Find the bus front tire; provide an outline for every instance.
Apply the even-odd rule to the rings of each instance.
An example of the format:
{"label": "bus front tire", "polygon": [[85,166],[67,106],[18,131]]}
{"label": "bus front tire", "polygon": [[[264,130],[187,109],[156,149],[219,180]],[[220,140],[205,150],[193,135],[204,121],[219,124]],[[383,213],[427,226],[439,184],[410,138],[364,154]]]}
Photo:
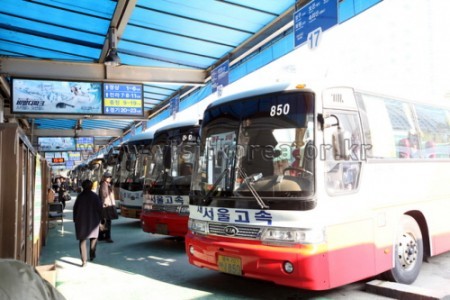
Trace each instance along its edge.
{"label": "bus front tire", "polygon": [[395,264],[393,268],[383,274],[387,280],[405,284],[410,284],[415,281],[419,274],[423,259],[423,244],[421,231],[419,226],[415,219],[408,215],[404,215],[401,219],[399,231],[396,237],[394,249],[395,253],[394,254]]}

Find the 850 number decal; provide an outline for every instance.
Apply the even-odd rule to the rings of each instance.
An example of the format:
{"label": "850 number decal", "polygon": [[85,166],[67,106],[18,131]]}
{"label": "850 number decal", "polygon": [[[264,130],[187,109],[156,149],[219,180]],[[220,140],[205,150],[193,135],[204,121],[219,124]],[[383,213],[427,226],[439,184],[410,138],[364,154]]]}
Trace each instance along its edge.
{"label": "850 number decal", "polygon": [[287,103],[283,104],[273,105],[270,110],[270,115],[271,117],[285,115],[289,114],[290,109],[290,105]]}

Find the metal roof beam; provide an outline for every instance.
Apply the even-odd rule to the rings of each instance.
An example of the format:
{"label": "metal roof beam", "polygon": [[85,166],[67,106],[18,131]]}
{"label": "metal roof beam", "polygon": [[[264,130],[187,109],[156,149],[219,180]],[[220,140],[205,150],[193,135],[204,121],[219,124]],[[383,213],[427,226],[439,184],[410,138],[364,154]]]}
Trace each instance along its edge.
{"label": "metal roof beam", "polygon": [[80,118],[92,120],[100,119],[107,120],[131,120],[129,119],[138,120],[147,120],[150,114],[148,111],[144,112],[144,116],[140,117],[136,116],[130,117],[132,116],[127,116],[105,115],[75,115],[53,114],[37,114],[11,113],[11,109],[9,107],[5,107],[4,112],[5,117],[12,118],[28,118],[33,119],[37,118],[50,119],[62,119],[66,120],[75,119],[80,119]]}
{"label": "metal roof beam", "polygon": [[[123,130],[117,129],[85,129],[79,130],[67,129],[69,130],[61,129],[34,129],[33,134],[34,136],[57,137],[61,137],[74,136],[76,131],[77,137],[88,137],[92,136],[111,137],[117,137],[123,135]],[[31,131],[27,133],[27,134],[31,134]]]}
{"label": "metal roof beam", "polygon": [[20,77],[62,80],[73,80],[114,82],[118,81],[123,82],[136,82],[141,83],[146,82],[173,83],[185,85],[204,85],[206,72],[203,70],[149,67],[123,65],[115,67],[111,67],[98,63],[80,63],[29,59],[11,58],[0,58],[0,75],[13,76]]}
{"label": "metal roof beam", "polygon": [[[2,76],[0,76],[0,87],[2,91],[6,98],[11,98],[11,91],[9,85],[9,84],[6,79]],[[0,64],[0,68],[1,70],[1,66]]]}
{"label": "metal roof beam", "polygon": [[[119,41],[122,35],[134,9],[138,0],[128,0],[126,1],[118,1],[114,14],[110,23],[110,27],[113,27],[117,29],[117,36]],[[106,56],[109,49],[109,45],[108,34],[106,34],[105,41],[100,55],[99,62],[104,62]]]}

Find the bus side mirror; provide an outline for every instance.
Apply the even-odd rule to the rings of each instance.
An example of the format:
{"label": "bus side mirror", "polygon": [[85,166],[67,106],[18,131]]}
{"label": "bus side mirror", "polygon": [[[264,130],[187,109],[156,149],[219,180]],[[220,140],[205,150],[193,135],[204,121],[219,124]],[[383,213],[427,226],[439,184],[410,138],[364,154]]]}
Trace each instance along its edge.
{"label": "bus side mirror", "polygon": [[165,169],[170,169],[171,167],[172,158],[171,155],[171,147],[167,145],[165,145],[163,149],[163,164]]}
{"label": "bus side mirror", "polygon": [[337,127],[337,130],[333,133],[332,140],[333,144],[333,148],[335,160],[348,160],[351,156],[351,134],[349,131],[343,130],[339,127]]}
{"label": "bus side mirror", "polygon": [[127,171],[132,172],[134,172],[136,163],[136,156],[134,154],[131,154],[127,155],[126,165],[125,166]]}

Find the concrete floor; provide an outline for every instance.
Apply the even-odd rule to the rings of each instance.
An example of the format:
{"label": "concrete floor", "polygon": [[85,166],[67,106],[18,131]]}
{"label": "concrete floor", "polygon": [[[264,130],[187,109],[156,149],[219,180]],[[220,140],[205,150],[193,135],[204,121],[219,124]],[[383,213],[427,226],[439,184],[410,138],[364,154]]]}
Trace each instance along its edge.
{"label": "concrete floor", "polygon": [[[91,299],[99,300],[106,299],[110,300],[121,299],[191,299],[207,297],[209,293],[172,284],[170,279],[162,272],[160,278],[156,279],[151,276],[144,276],[139,273],[149,273],[140,269],[146,266],[149,260],[156,262],[158,266],[168,266],[175,262],[159,257],[151,257],[151,246],[146,254],[143,246],[129,247],[130,241],[142,241],[142,239],[159,243],[168,244],[173,247],[175,252],[184,253],[184,242],[163,236],[152,236],[143,232],[137,220],[122,218],[113,221],[112,230],[112,238],[115,243],[98,242],[96,259],[92,262],[88,262],[86,267],[81,267],[81,261],[78,248],[78,242],[75,237],[74,226],[72,219],[72,207],[76,197],[72,197],[73,201],[68,202],[64,214],[64,233],[60,224],[52,222],[47,242],[43,248],[40,260],[40,265],[56,264],[56,287],[68,300]],[[181,274],[173,274],[174,278]]]}

